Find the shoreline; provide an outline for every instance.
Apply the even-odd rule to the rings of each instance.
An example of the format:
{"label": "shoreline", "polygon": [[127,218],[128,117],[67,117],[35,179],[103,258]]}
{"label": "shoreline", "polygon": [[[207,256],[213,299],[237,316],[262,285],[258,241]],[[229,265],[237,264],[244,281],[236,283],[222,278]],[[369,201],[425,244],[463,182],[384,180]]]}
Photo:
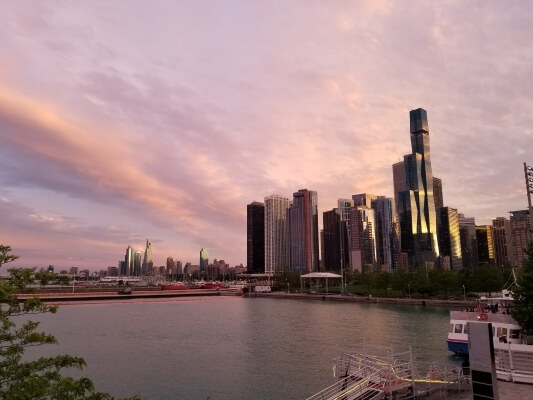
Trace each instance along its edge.
{"label": "shoreline", "polygon": [[363,296],[332,294],[317,294],[297,293],[274,292],[270,293],[249,293],[245,295],[248,297],[258,297],[273,298],[294,299],[320,301],[338,301],[364,303],[370,303],[420,305],[425,306],[442,306],[454,308],[472,307],[476,305],[476,302],[471,300],[464,301],[452,300],[430,299],[408,298],[391,298]]}

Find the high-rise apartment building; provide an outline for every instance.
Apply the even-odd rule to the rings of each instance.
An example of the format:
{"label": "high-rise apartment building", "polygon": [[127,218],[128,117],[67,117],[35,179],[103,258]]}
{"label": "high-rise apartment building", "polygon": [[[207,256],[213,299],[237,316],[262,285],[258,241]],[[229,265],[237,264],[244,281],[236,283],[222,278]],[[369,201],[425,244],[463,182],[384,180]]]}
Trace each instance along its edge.
{"label": "high-rise apartment building", "polygon": [[494,252],[496,265],[502,268],[516,264],[516,258],[514,255],[514,248],[512,244],[512,234],[510,221],[504,217],[498,217],[493,220],[493,232]]}
{"label": "high-rise apartment building", "polygon": [[293,200],[289,210],[290,252],[290,264],[291,270],[295,273],[299,273],[314,272],[319,270],[319,242],[317,196],[316,191],[311,191],[304,188],[293,194]]}
{"label": "high-rise apartment building", "polygon": [[375,212],[375,229],[377,262],[378,268],[391,272],[400,267],[400,254],[399,231],[399,227],[394,200],[380,195],[379,197],[371,201],[371,205]]}
{"label": "high-rise apartment building", "polygon": [[439,229],[439,246],[442,265],[450,266],[448,267],[453,270],[458,270],[463,268],[460,232],[458,214],[456,209],[449,207],[441,207],[438,209]]}
{"label": "high-rise apartment building", "polygon": [[360,194],[356,194],[352,196],[353,204],[355,206],[364,206],[368,208],[372,208],[372,201],[376,200],[380,196],[373,194],[366,193],[362,193]]}
{"label": "high-rise apartment building", "polygon": [[478,263],[488,263],[492,264],[495,262],[494,253],[493,235],[492,226],[488,225],[480,225],[476,227],[476,235],[478,247]]}
{"label": "high-rise apartment building", "polygon": [[[430,153],[430,142],[427,113],[423,108],[410,111],[410,126],[412,154],[404,156],[405,180],[405,190],[397,193],[398,203],[398,209],[401,231],[401,243],[402,251],[408,254],[411,267],[417,267],[428,262],[435,262],[439,255],[436,224],[436,211],[434,199],[433,180]],[[395,185],[401,187],[400,177],[395,175]],[[396,163],[392,171],[398,168]]]}
{"label": "high-rise apartment building", "polygon": [[265,207],[263,203],[259,202],[253,202],[247,205],[247,269],[248,273],[264,273],[265,269]]}
{"label": "high-rise apartment building", "polygon": [[264,198],[265,210],[265,273],[272,273],[284,271],[289,269],[289,251],[288,242],[289,238],[288,231],[288,221],[287,219],[289,206],[290,204],[289,199],[278,195],[272,195]]}
{"label": "high-rise apartment building", "polygon": [[510,223],[512,234],[512,239],[516,256],[516,262],[515,266],[521,267],[527,258],[527,256],[524,251],[532,239],[531,236],[531,221],[529,213],[529,210],[519,210],[517,211],[511,211]]}

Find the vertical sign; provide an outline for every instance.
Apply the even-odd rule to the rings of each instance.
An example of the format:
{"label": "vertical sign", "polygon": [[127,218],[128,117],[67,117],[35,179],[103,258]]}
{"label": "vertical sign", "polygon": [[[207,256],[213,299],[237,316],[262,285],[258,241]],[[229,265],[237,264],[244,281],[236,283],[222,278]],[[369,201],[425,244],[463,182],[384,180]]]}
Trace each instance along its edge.
{"label": "vertical sign", "polygon": [[469,357],[471,373],[473,400],[499,400],[498,392],[494,353],[494,349],[492,333],[492,324],[481,322],[469,322]]}

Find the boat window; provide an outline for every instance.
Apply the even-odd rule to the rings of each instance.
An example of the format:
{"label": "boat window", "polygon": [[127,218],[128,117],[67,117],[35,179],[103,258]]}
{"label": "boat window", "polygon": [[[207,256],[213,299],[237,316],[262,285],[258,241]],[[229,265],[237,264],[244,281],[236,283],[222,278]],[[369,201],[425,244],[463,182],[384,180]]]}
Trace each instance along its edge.
{"label": "boat window", "polygon": [[454,332],[454,324],[450,324],[450,327],[449,332],[452,333]]}
{"label": "boat window", "polygon": [[499,337],[503,336],[507,336],[507,328],[498,327],[497,330],[496,336]]}
{"label": "boat window", "polygon": [[462,333],[463,327],[463,325],[461,324],[456,324],[455,327],[455,333]]}
{"label": "boat window", "polygon": [[465,334],[469,334],[469,323],[466,323],[464,328],[464,332]]}
{"label": "boat window", "polygon": [[513,339],[519,339],[520,335],[520,330],[518,329],[510,329],[510,338]]}

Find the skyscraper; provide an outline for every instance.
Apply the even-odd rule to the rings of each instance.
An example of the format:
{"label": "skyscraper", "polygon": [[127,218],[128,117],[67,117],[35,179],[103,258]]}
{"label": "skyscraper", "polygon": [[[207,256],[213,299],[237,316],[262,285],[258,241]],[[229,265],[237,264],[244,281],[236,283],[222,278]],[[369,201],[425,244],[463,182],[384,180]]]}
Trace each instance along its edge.
{"label": "skyscraper", "polygon": [[140,276],[141,272],[141,264],[142,256],[140,251],[136,251],[134,254],[133,271],[133,275],[136,276]]}
{"label": "skyscraper", "polygon": [[319,270],[319,243],[317,196],[316,191],[311,191],[304,188],[293,194],[293,201],[289,209],[290,245],[290,266],[292,271],[296,273],[314,272]]}
{"label": "skyscraper", "polygon": [[265,207],[263,203],[257,202],[253,202],[247,205],[247,269],[248,273],[263,273],[265,270]]}
{"label": "skyscraper", "polygon": [[380,269],[388,271],[393,271],[399,267],[400,259],[399,227],[394,199],[381,196],[371,202],[372,207],[375,212],[375,219],[377,264]]}
{"label": "skyscraper", "polygon": [[[426,262],[434,262],[439,255],[439,251],[436,228],[436,213],[433,188],[433,179],[430,154],[430,138],[426,111],[422,108],[410,111],[410,126],[412,154],[404,156],[406,190],[397,193],[398,203],[398,208],[401,230],[401,249],[409,255],[411,267],[417,267]],[[397,175],[398,181],[398,186],[402,185]]]}
{"label": "skyscraper", "polygon": [[445,260],[442,264],[448,265],[451,270],[458,270],[463,268],[459,222],[457,210],[450,207],[440,207],[438,210],[438,217],[440,221],[439,226],[439,245],[441,257]]}
{"label": "skyscraper", "polygon": [[478,250],[475,220],[473,217],[464,217],[464,215],[459,212],[458,219],[460,236],[463,267],[472,271],[478,266]]}
{"label": "skyscraper", "polygon": [[131,246],[132,245],[129,245],[126,251],[124,265],[120,272],[123,276],[133,275],[133,250]]}
{"label": "skyscraper", "polygon": [[494,256],[493,237],[492,226],[486,225],[480,225],[476,227],[476,235],[478,246],[478,259],[479,263],[494,263]]}
{"label": "skyscraper", "polygon": [[146,241],[146,245],[143,262],[142,267],[142,275],[149,276],[153,275],[153,270],[152,251],[152,247],[151,243],[148,238]]}
{"label": "skyscraper", "polygon": [[363,272],[365,266],[372,269],[376,267],[377,258],[375,240],[375,217],[374,210],[365,206],[355,206],[350,209],[349,229],[350,233],[350,259],[351,269]]}
{"label": "skyscraper", "polygon": [[516,266],[521,267],[526,259],[526,255],[524,251],[531,240],[531,221],[529,213],[529,210],[519,210],[517,211],[511,211],[510,224],[511,224],[512,238],[514,247],[514,251],[516,255]]}
{"label": "skyscraper", "polygon": [[342,212],[336,208],[323,213],[323,235],[324,239],[323,244],[323,253],[324,267],[326,271],[339,270],[342,268],[346,268],[349,264],[349,248],[348,237],[346,234],[346,221],[342,221],[341,216]]}
{"label": "skyscraper", "polygon": [[265,198],[265,265],[265,273],[271,273],[284,271],[289,269],[288,244],[288,224],[287,217],[289,205],[289,199],[278,195],[272,195]]}
{"label": "skyscraper", "polygon": [[433,186],[434,200],[436,211],[440,208],[444,206],[443,197],[442,186],[442,182],[441,178],[433,177]]}
{"label": "skyscraper", "polygon": [[208,250],[204,248],[203,247],[200,251],[200,272],[202,273],[207,272],[207,269],[209,261],[209,257]]}
{"label": "skyscraper", "polygon": [[512,234],[510,222],[506,217],[498,217],[493,220],[493,237],[495,258],[496,264],[501,268],[516,264],[516,258],[514,255],[514,248],[512,244]]}

